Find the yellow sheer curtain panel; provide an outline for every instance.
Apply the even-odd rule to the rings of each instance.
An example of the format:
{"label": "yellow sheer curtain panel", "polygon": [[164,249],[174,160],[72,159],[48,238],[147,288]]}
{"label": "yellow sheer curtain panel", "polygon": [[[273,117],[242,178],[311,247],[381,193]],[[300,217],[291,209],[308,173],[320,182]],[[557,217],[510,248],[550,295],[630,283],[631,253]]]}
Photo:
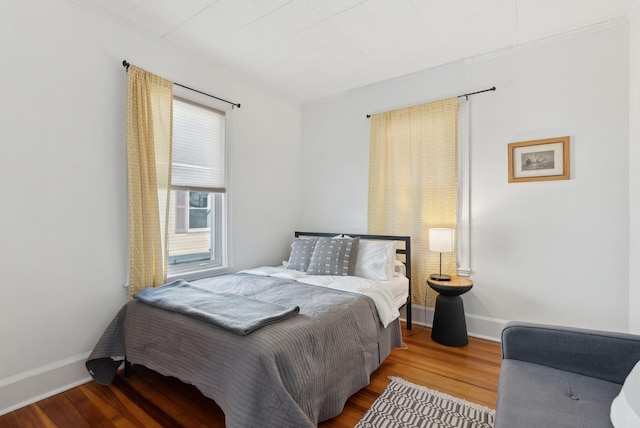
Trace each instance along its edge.
{"label": "yellow sheer curtain panel", "polygon": [[[429,253],[428,229],[435,227],[456,228],[458,179],[458,98],[453,98],[403,109],[371,115],[368,215],[368,232],[375,234],[410,235],[412,242],[412,302],[433,307],[437,293],[429,288],[426,283],[427,275],[439,272],[439,253]],[[442,254],[442,273],[456,274],[456,251]]]}
{"label": "yellow sheer curtain panel", "polygon": [[128,174],[129,228],[129,292],[130,296],[147,287],[162,285],[166,282],[166,244],[171,174],[173,83],[137,67],[130,65],[127,75],[127,140]]}

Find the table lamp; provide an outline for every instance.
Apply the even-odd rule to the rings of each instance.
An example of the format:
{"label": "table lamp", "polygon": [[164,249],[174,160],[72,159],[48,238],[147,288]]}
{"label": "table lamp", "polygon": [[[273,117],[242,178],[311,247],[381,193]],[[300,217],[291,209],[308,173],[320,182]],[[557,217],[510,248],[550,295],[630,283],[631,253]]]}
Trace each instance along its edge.
{"label": "table lamp", "polygon": [[453,252],[454,248],[454,228],[429,228],[429,250],[433,252],[440,252],[440,274],[431,274],[430,278],[434,280],[443,281],[449,281],[452,277],[449,275],[442,274],[442,252]]}

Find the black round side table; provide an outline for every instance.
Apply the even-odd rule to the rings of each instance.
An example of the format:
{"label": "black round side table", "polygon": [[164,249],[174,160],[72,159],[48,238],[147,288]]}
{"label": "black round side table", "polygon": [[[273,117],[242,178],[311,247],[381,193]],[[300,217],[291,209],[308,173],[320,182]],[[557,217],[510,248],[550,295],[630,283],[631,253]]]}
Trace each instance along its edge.
{"label": "black round side table", "polygon": [[427,283],[431,288],[439,293],[436,299],[434,316],[431,336],[433,340],[444,345],[458,347],[468,345],[468,340],[463,301],[460,296],[471,289],[474,282],[467,278],[454,276],[448,281],[441,281],[428,278]]}

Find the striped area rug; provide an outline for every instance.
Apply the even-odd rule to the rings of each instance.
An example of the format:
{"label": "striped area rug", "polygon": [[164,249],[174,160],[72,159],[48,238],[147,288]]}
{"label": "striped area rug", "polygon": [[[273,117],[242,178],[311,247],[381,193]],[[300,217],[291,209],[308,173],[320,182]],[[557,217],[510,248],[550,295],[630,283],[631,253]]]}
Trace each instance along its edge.
{"label": "striped area rug", "polygon": [[373,404],[358,423],[355,428],[403,428],[407,427],[426,428],[493,428],[496,411],[428,388],[423,386],[416,385],[397,377],[390,377],[391,382]]}

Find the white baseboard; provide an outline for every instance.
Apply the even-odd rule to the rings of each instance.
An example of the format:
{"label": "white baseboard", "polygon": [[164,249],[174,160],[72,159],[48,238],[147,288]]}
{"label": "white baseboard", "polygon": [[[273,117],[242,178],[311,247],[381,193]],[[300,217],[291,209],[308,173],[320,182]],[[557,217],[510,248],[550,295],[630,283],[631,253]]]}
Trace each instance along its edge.
{"label": "white baseboard", "polygon": [[[479,338],[493,341],[500,342],[501,333],[505,325],[508,321],[466,313],[465,315],[468,335]],[[434,307],[425,307],[421,305],[412,304],[412,323],[418,325],[430,327],[433,325]],[[406,321],[405,310],[402,308],[400,318]]]}
{"label": "white baseboard", "polygon": [[90,381],[91,378],[85,366],[85,362],[89,353],[74,356],[25,372],[5,378],[0,380],[0,415],[5,414]]}

